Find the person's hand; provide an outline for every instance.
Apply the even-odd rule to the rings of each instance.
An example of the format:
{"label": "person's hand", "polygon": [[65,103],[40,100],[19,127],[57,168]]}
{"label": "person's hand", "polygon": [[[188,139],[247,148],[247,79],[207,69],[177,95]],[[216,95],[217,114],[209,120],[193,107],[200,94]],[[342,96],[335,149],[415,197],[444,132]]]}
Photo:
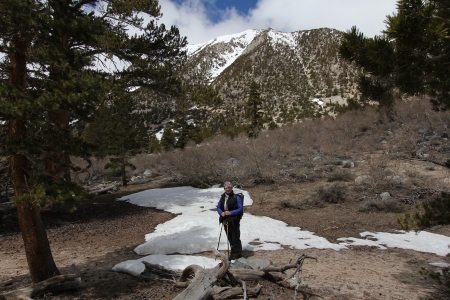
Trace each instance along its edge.
{"label": "person's hand", "polygon": [[230,216],[231,215],[230,211],[225,211],[224,214],[225,212],[225,216]]}
{"label": "person's hand", "polygon": [[226,215],[225,212],[222,212],[221,215],[223,217],[227,216]]}

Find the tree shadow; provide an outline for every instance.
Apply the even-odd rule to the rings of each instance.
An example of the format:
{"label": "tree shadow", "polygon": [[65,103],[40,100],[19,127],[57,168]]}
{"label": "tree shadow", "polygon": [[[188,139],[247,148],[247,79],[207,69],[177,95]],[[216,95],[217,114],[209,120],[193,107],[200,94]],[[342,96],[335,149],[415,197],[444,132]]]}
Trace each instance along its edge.
{"label": "tree shadow", "polygon": [[[98,195],[90,199],[75,203],[76,210],[71,212],[63,206],[42,209],[41,216],[43,222],[46,229],[55,228],[72,223],[85,223],[94,220],[108,220],[122,217],[128,215],[137,214],[149,210],[161,211],[154,208],[143,207],[131,204],[125,201],[117,201],[116,199],[135,193],[149,189],[144,186],[131,190],[121,191],[110,194]],[[11,203],[0,205],[0,236],[20,233],[20,230],[15,205]]]}

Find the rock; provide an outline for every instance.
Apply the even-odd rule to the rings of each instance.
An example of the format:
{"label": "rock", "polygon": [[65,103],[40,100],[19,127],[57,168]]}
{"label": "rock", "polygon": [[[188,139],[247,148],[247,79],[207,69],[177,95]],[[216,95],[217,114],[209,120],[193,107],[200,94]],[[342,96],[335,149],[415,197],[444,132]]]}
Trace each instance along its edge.
{"label": "rock", "polygon": [[385,201],[391,198],[391,194],[390,196],[389,192],[384,192],[380,194],[381,199],[384,201]]}
{"label": "rock", "polygon": [[370,180],[371,177],[368,175],[361,175],[357,177],[356,176],[355,183],[359,185],[366,183]]}
{"label": "rock", "polygon": [[266,259],[247,259],[242,257],[242,258],[237,259],[231,266],[230,264],[230,269],[254,269],[254,270],[267,268],[268,267],[272,264],[270,260]]}
{"label": "rock", "polygon": [[235,158],[228,158],[230,159],[226,160],[227,163],[233,166],[237,166],[238,164],[238,160]]}
{"label": "rock", "polygon": [[428,141],[429,139],[430,141],[430,138],[435,136],[437,135],[436,132],[432,131],[433,130],[429,130],[427,131],[423,134],[423,138]]}
{"label": "rock", "polygon": [[389,181],[393,183],[400,184],[402,184],[406,182],[406,179],[405,179],[401,177],[396,175],[397,176],[386,176],[385,178]]}
{"label": "rock", "polygon": [[131,184],[133,185],[142,184],[146,183],[150,181],[149,179],[139,179],[137,180],[136,180],[130,183]]}
{"label": "rock", "polygon": [[130,179],[131,182],[133,182],[139,179],[141,179],[141,176],[132,176]]}
{"label": "rock", "polygon": [[346,168],[353,168],[355,167],[355,163],[352,161],[343,161],[343,166],[341,167]]}

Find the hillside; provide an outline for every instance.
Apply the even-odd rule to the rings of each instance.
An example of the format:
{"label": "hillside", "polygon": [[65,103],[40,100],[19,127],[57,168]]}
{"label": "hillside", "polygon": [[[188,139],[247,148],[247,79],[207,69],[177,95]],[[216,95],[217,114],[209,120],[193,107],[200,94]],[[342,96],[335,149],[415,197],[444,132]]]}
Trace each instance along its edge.
{"label": "hillside", "polygon": [[238,34],[220,37],[201,45],[189,46],[189,57],[184,69],[183,76],[187,82],[210,84],[218,90],[225,103],[232,106],[238,110],[247,99],[248,87],[253,79],[259,84],[261,96],[263,103],[262,107],[266,117],[275,120],[280,116],[279,123],[288,123],[306,116],[313,116],[317,111],[324,113],[312,99],[316,98],[320,99],[326,104],[346,104],[349,99],[356,99],[358,95],[356,87],[357,71],[353,66],[340,59],[338,55],[338,50],[342,36],[342,32],[332,29],[325,28],[284,33],[270,28],[266,30],[249,30]]}
{"label": "hillside", "polygon": [[258,85],[262,102],[259,110],[266,128],[271,121],[279,125],[296,122],[307,117],[319,117],[323,115],[335,116],[340,106],[347,105],[349,100],[360,101],[357,83],[359,72],[355,67],[339,57],[338,50],[343,34],[338,30],[325,28],[284,33],[270,28],[265,30],[249,30],[236,34],[218,37],[205,43],[187,46],[187,61],[178,73],[185,85],[193,87],[208,87],[218,92],[218,101],[213,104],[215,95],[208,94],[199,99],[192,95],[188,98],[176,99],[169,99],[143,91],[139,97],[145,102],[144,117],[151,128],[161,128],[160,124],[175,116],[176,112],[182,106],[196,107],[198,116],[195,122],[203,126],[215,127],[217,123],[223,123],[224,115],[232,115],[235,124],[243,124],[247,122],[245,114],[250,83],[254,80]]}

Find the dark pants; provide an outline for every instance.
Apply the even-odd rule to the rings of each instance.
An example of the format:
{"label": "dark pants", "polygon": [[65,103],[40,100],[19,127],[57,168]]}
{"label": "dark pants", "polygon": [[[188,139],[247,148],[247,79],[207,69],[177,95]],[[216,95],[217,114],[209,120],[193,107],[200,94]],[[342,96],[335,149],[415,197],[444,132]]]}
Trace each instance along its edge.
{"label": "dark pants", "polygon": [[240,238],[240,218],[234,218],[231,222],[231,220],[225,225],[225,229],[227,233],[227,237],[231,247],[231,257],[236,258],[241,257],[242,253],[242,244]]}

